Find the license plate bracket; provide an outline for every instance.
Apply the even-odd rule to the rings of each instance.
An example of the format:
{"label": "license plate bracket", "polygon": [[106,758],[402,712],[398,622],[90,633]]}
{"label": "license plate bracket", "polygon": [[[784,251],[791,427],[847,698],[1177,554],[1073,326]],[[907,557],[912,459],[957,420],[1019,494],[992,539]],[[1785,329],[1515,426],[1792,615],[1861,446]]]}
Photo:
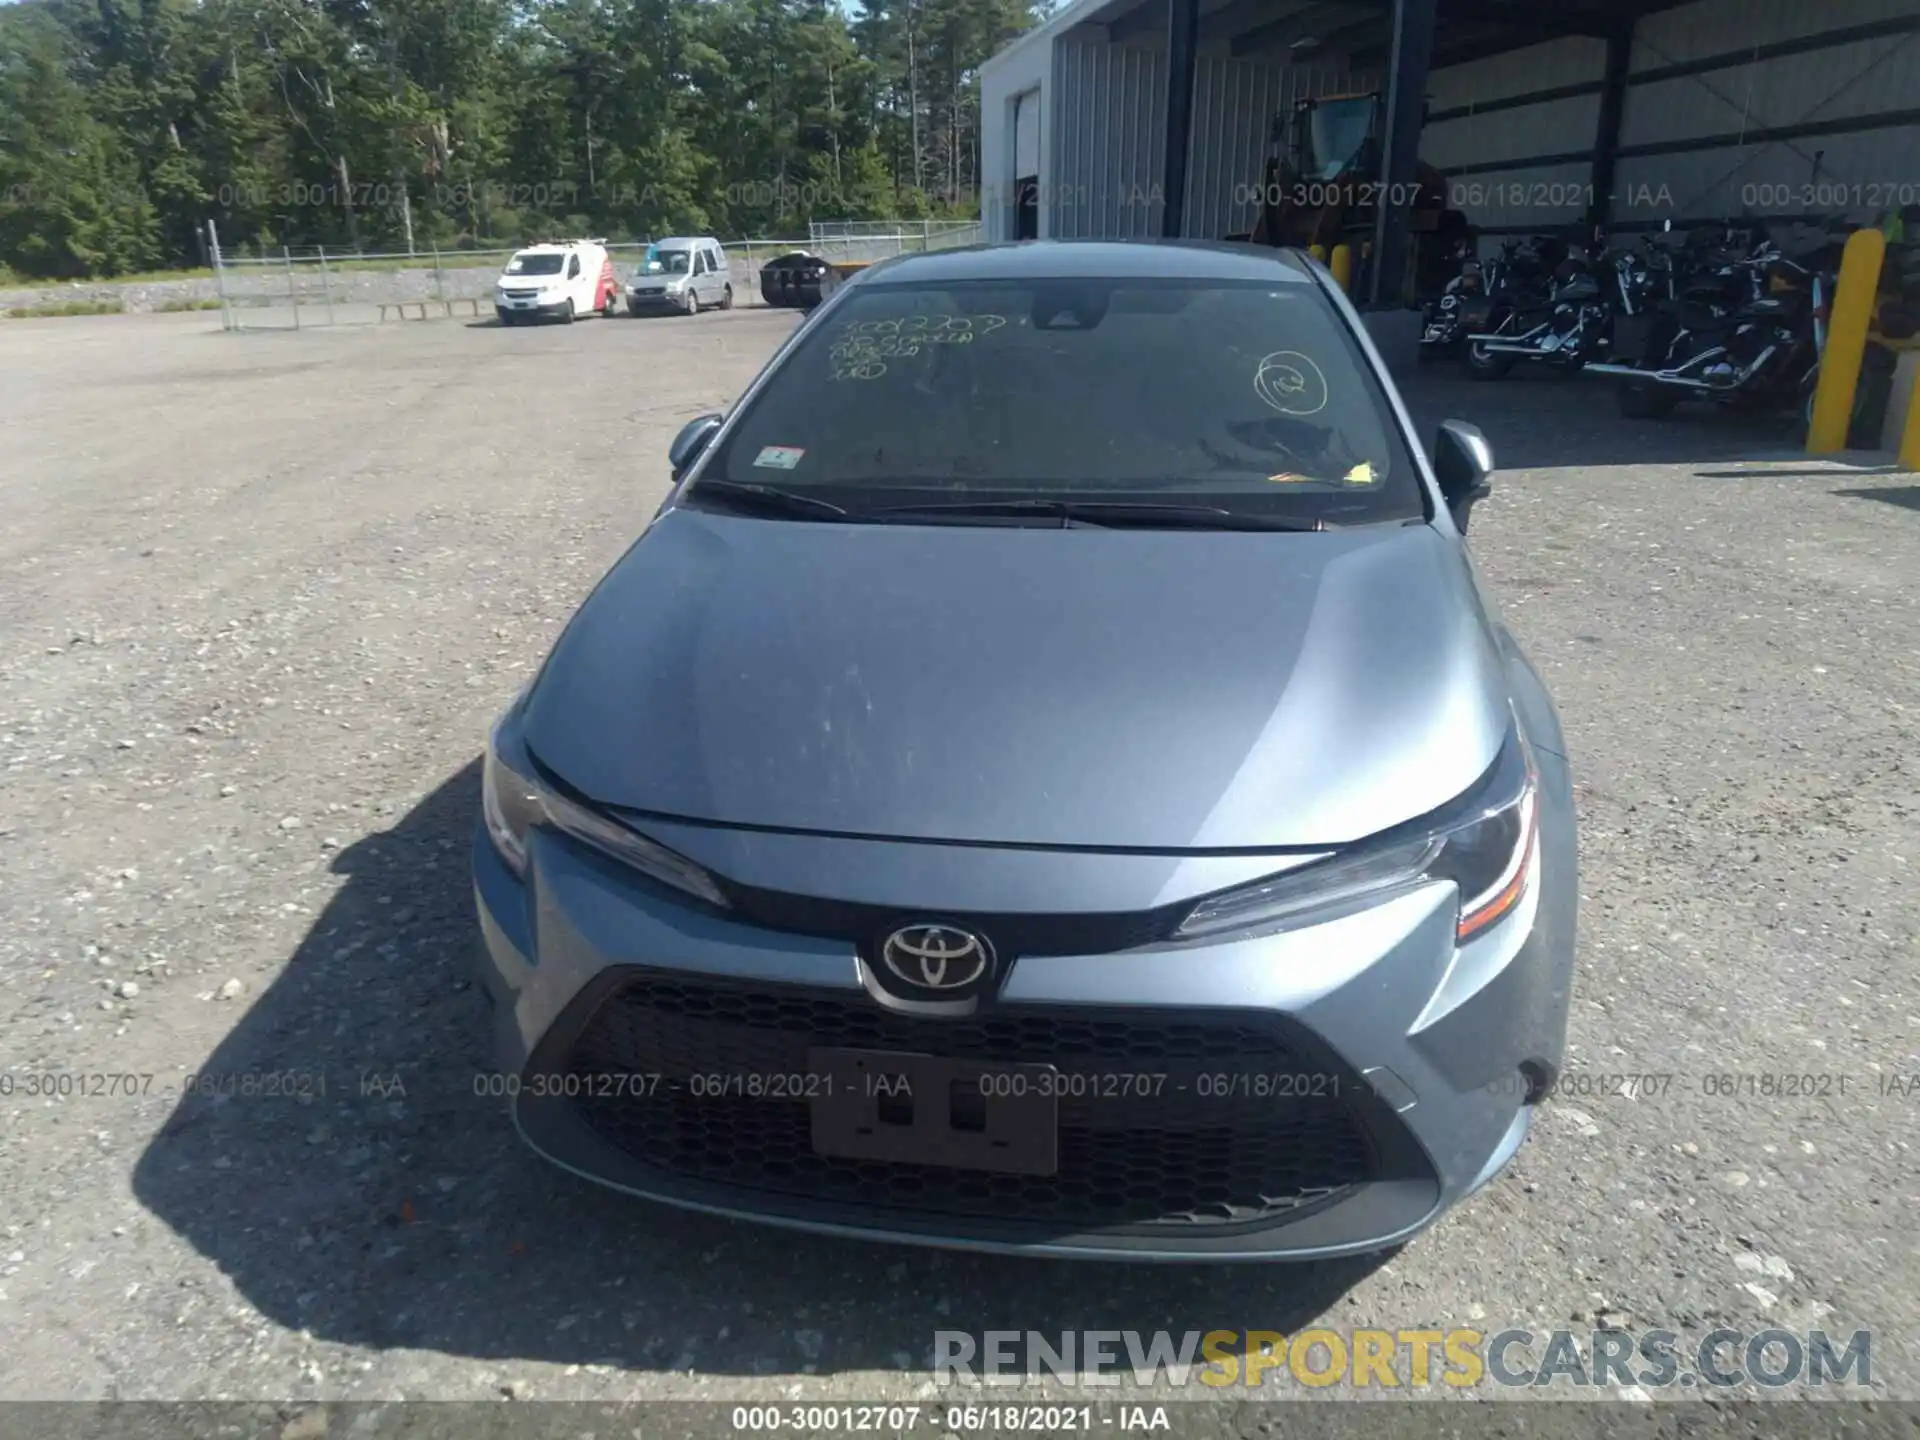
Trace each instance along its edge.
{"label": "license plate bracket", "polygon": [[809,1102],[813,1150],[825,1156],[1017,1174],[1054,1175],[1058,1167],[1058,1103],[1055,1067],[1045,1064],[998,1064],[911,1053],[818,1047],[809,1051],[809,1072],[820,1081]]}

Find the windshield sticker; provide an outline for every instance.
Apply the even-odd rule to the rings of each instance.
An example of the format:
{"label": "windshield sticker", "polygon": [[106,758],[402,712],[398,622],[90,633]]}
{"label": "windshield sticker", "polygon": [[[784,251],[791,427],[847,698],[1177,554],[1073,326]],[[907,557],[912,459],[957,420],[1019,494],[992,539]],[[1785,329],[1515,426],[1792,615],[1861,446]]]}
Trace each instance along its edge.
{"label": "windshield sticker", "polygon": [[753,463],[755,467],[794,470],[805,453],[804,448],[785,446],[768,446],[761,449]]}
{"label": "windshield sticker", "polygon": [[1254,389],[1263,402],[1283,414],[1299,417],[1315,415],[1327,407],[1329,388],[1324,374],[1309,356],[1297,351],[1279,351],[1267,355],[1259,362],[1254,379]]}
{"label": "windshield sticker", "polygon": [[1370,486],[1376,483],[1376,474],[1370,462],[1362,461],[1351,468],[1344,476],[1344,484],[1351,486]]}

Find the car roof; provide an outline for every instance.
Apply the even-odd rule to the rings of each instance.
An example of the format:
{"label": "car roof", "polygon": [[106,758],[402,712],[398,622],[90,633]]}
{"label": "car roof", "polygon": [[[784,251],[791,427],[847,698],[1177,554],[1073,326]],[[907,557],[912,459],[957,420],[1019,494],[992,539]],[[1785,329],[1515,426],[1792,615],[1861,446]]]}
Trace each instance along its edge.
{"label": "car roof", "polygon": [[678,236],[664,238],[653,243],[654,248],[691,248],[697,246],[718,243],[709,237],[697,237]]}
{"label": "car roof", "polygon": [[1070,241],[1015,242],[940,250],[902,256],[874,266],[863,275],[863,284],[935,284],[955,281],[1096,278],[1131,278],[1306,283],[1312,279],[1306,257],[1296,250],[1223,242],[1170,240]]}

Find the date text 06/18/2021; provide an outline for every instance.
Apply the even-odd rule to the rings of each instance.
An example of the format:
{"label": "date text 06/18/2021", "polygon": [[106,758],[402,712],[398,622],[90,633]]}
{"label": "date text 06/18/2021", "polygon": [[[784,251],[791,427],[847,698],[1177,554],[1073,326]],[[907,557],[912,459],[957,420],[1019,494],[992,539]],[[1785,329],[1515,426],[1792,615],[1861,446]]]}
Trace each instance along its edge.
{"label": "date text 06/18/2021", "polygon": [[[850,1082],[825,1071],[759,1072],[716,1071],[674,1076],[653,1072],[482,1073],[474,1075],[473,1093],[490,1097],[528,1096],[602,1099],[684,1093],[695,1098],[813,1099],[858,1092],[870,1097],[911,1097],[910,1077],[881,1069]],[[1344,1079],[1335,1073],[1217,1071],[1175,1076],[1165,1072],[1090,1072],[1053,1070],[985,1073],[977,1083],[985,1098],[1128,1099],[1187,1093],[1203,1099],[1333,1100],[1340,1096]]]}

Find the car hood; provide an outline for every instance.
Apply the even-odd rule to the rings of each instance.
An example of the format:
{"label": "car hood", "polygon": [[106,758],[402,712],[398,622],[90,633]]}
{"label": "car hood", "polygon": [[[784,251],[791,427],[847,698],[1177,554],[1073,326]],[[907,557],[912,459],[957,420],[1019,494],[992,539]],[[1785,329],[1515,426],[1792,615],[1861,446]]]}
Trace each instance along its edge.
{"label": "car hood", "polygon": [[667,509],[610,572],[569,624],[528,696],[522,721],[528,745],[545,766],[584,796],[613,807],[729,825],[933,840],[1114,849],[1280,848],[1346,843],[1429,811],[1466,789],[1493,762],[1510,721],[1498,652],[1459,543],[1423,525],[1303,534],[816,524]]}

